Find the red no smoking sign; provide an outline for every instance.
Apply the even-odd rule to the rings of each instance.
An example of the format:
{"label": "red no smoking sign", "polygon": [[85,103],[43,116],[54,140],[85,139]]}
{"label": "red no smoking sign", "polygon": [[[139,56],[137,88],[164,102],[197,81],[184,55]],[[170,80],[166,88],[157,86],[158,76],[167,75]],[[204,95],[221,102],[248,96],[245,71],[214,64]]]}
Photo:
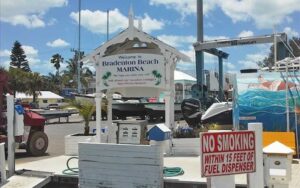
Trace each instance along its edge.
{"label": "red no smoking sign", "polygon": [[201,133],[200,137],[201,141],[201,173],[202,177],[207,177],[225,175],[245,173],[255,172],[255,135],[253,131],[237,131],[235,132],[209,132]]}

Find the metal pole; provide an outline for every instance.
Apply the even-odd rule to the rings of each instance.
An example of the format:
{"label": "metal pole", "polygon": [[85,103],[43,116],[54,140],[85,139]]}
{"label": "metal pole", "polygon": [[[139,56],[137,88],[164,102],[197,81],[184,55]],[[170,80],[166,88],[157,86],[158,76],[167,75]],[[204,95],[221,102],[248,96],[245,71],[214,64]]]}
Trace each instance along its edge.
{"label": "metal pole", "polygon": [[109,39],[109,10],[107,10],[107,42]]}
{"label": "metal pole", "polygon": [[223,59],[220,55],[218,58],[219,64],[219,91],[218,95],[220,96],[218,96],[220,101],[223,101],[224,99],[224,94],[223,96],[224,91],[223,80],[224,75],[223,74]]}
{"label": "metal pole", "polygon": [[275,69],[277,72],[277,38],[275,26],[274,27],[274,46],[273,44],[274,48],[274,63]]}
{"label": "metal pole", "polygon": [[298,135],[298,124],[297,126],[298,122],[297,118],[296,103],[296,97],[294,97],[294,103],[295,105],[294,109],[295,121],[295,125],[296,139],[296,153],[299,160],[299,147],[298,140],[299,142]]}
{"label": "metal pole", "polygon": [[287,132],[291,131],[290,130],[290,126],[289,111],[289,101],[288,97],[289,99],[288,88],[289,90],[288,85],[288,66],[286,61],[286,81],[285,79],[286,89],[285,87],[286,91],[286,118],[287,128]]}
{"label": "metal pole", "polygon": [[[196,51],[196,73],[197,83],[201,88],[201,94],[200,98],[203,98],[204,96],[203,88],[204,78],[204,55],[203,51]],[[203,42],[203,0],[197,0],[197,41],[199,42]]]}
{"label": "metal pole", "polygon": [[81,44],[80,40],[81,34],[81,0],[78,0],[79,17],[78,34],[78,50],[77,54],[78,52],[77,59],[78,57],[77,62],[78,60],[77,65],[77,79],[78,93],[81,93],[81,89],[80,74],[81,70],[80,66],[81,56],[81,51],[80,53],[81,48],[80,44]]}
{"label": "metal pole", "polygon": [[203,0],[197,0],[197,41],[203,42]]}

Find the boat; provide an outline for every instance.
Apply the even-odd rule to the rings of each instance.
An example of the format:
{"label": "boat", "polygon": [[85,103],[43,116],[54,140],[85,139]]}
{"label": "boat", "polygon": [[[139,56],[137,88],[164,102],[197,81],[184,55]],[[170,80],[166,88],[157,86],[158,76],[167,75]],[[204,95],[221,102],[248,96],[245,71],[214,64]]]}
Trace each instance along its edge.
{"label": "boat", "polygon": [[201,119],[201,124],[206,125],[210,125],[214,124],[219,125],[225,125],[232,126],[233,122],[232,111],[232,102],[218,102],[214,103],[202,114]]}
{"label": "boat", "polygon": [[[165,103],[161,102],[147,102],[146,98],[138,97],[123,98],[118,95],[114,94],[112,102],[112,116],[114,120],[118,119],[125,120],[129,117],[136,117],[140,119],[146,119],[152,122],[159,122],[164,121],[165,115]],[[75,100],[86,100],[93,103],[95,102],[95,94],[75,94]],[[178,120],[182,118],[181,110],[180,107],[180,103],[175,103],[174,106],[175,120]],[[103,93],[102,108],[102,113],[106,115],[106,110],[107,102],[106,97]]]}

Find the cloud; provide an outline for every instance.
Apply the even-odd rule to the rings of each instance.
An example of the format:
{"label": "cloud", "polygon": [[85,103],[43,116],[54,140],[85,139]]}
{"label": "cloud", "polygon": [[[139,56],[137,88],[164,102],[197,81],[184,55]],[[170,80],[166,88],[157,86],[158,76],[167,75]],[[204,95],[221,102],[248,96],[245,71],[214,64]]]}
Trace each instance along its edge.
{"label": "cloud", "polygon": [[[81,25],[93,33],[100,34],[106,34],[107,30],[107,12],[105,11],[100,11],[82,10],[81,13]],[[124,15],[117,8],[109,11],[109,29],[110,33],[114,33],[128,27],[128,17]],[[150,17],[149,15],[145,13],[143,17],[141,17],[144,32],[149,32],[149,33],[153,31],[154,30],[159,30],[163,28],[165,24],[164,23],[164,22]],[[78,17],[80,13],[76,12],[72,12],[70,15],[71,19],[73,19],[77,24],[79,19]],[[138,20],[135,20],[135,25],[137,28],[138,22]]]}
{"label": "cloud", "polygon": [[231,18],[233,22],[242,21],[246,21],[253,20],[258,28],[266,29],[267,28],[271,28],[275,25],[280,24],[290,18],[287,16],[295,12],[300,11],[299,0],[290,0],[286,1],[278,0],[246,0],[242,1],[238,0],[227,0],[225,1],[219,0],[219,5],[225,14]]}
{"label": "cloud", "polygon": [[0,58],[0,67],[3,67],[8,70],[10,64],[10,60],[1,60]]}
{"label": "cloud", "polygon": [[[224,65],[225,70],[230,69],[230,71],[235,70],[236,69],[236,65],[235,65],[232,63],[228,62],[224,62],[223,67]],[[227,71],[226,70],[226,72],[227,72]]]}
{"label": "cloud", "polygon": [[251,54],[247,54],[244,60],[242,60],[238,61],[239,66],[240,64],[240,69],[255,68],[259,68],[259,65],[258,67],[257,62],[261,61],[266,57],[268,56],[269,50],[270,45],[258,45],[259,52]]}
{"label": "cloud", "polygon": [[[142,19],[142,23],[143,31],[148,32],[146,33],[150,33],[155,30],[159,30],[163,28],[165,24],[164,23],[163,21],[160,21],[156,19],[152,18],[147,14],[144,14],[144,17]],[[139,25],[138,24],[138,20],[135,21],[135,26]]]}
{"label": "cloud", "polygon": [[46,45],[50,47],[56,48],[57,47],[65,47],[71,45],[69,43],[60,38],[57,39],[51,42],[47,42]]}
{"label": "cloud", "polygon": [[189,57],[190,57],[191,61],[193,62],[197,61],[195,59],[195,53],[194,49],[192,45],[190,45],[188,49],[189,50],[180,50],[180,51]]}
{"label": "cloud", "polygon": [[47,25],[50,26],[55,25],[57,22],[58,21],[54,18],[52,18],[48,21]]}
{"label": "cloud", "polygon": [[11,53],[12,52],[6,49],[4,50],[0,50],[0,57],[9,57]]}
{"label": "cloud", "polygon": [[[81,13],[81,25],[85,28],[93,33],[102,34],[106,34],[107,30],[107,12],[105,11],[98,11],[100,10],[94,11],[86,10],[82,10]],[[128,23],[128,19],[124,15],[120,13],[119,9],[114,9],[109,12],[109,31],[112,33],[116,32],[127,27]],[[79,20],[79,13],[77,12],[73,12],[69,15],[77,24]]]}
{"label": "cloud", "polygon": [[34,58],[38,56],[38,50],[31,46],[26,45],[22,45],[22,47],[25,53],[28,58]]}
{"label": "cloud", "polygon": [[43,19],[44,14],[50,9],[56,7],[61,7],[67,5],[68,0],[42,0],[44,1],[36,0],[10,0],[8,1],[1,1],[1,14],[0,21],[8,23],[12,25],[22,25],[28,28],[32,28],[45,27],[45,23]]}
{"label": "cloud", "polygon": [[285,27],[283,31],[290,37],[299,37],[299,33],[291,28],[289,27]]}
{"label": "cloud", "polygon": [[[279,0],[223,0],[208,0],[203,2],[203,11],[205,16],[211,11],[218,7],[229,17],[231,18],[233,22],[246,21],[254,21],[257,27],[263,29],[271,28],[275,25],[291,21],[290,15],[295,12],[300,12],[299,0],[289,0],[285,1]],[[168,9],[172,9],[176,11],[183,16],[195,14],[196,12],[196,0],[167,0],[163,1],[159,0],[150,0],[148,4],[155,6],[163,5]]]}
{"label": "cloud", "polygon": [[249,37],[254,36],[254,33],[252,31],[248,30],[244,30],[237,36],[240,37]]}
{"label": "cloud", "polygon": [[176,47],[180,47],[187,46],[187,44],[191,44],[196,42],[197,38],[191,35],[187,36],[173,35],[160,35],[156,37],[158,38],[158,39],[170,45],[171,46]]}
{"label": "cloud", "polygon": [[[158,6],[162,5],[169,9],[173,9],[180,13],[183,17],[188,16],[186,15],[191,15],[196,13],[196,0],[163,0],[165,1],[159,0],[150,0],[149,3],[153,6]],[[214,9],[217,4],[217,0],[208,0],[203,2],[203,11],[205,15],[210,11]]]}

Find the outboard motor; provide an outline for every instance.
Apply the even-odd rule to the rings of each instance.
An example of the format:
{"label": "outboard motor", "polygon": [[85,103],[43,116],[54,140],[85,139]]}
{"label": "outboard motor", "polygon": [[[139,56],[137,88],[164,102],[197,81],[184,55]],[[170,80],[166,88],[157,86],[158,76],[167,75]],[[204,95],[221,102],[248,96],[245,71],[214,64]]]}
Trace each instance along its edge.
{"label": "outboard motor", "polygon": [[184,99],[182,103],[181,104],[181,108],[184,120],[187,122],[190,127],[195,127],[200,126],[201,120],[202,111],[201,110],[201,104],[200,100],[192,98],[188,99]]}

